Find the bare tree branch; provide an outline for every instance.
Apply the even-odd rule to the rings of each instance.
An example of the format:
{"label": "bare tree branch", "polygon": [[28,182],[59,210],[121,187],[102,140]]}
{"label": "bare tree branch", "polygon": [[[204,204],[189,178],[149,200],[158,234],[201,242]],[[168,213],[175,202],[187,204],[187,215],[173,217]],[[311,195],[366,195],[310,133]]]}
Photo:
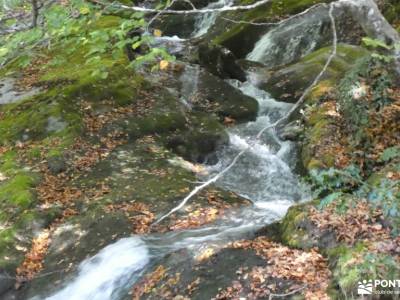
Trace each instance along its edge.
{"label": "bare tree branch", "polygon": [[[253,9],[270,2],[272,0],[262,0],[249,5],[230,6],[226,6],[219,8],[207,8],[187,10],[174,10],[168,9],[164,10],[148,8],[137,6],[129,6],[118,3],[112,3],[111,6],[118,9],[132,10],[133,11],[147,13],[175,14],[203,14],[217,12],[237,11],[244,10],[248,10]],[[88,0],[91,2],[102,6],[106,6],[107,4],[97,0]]]}
{"label": "bare tree branch", "polygon": [[280,298],[289,296],[297,293],[303,290],[307,287],[307,284],[305,284],[305,285],[297,289],[285,294],[270,294],[269,296],[269,300],[271,300],[275,297],[280,297]]}

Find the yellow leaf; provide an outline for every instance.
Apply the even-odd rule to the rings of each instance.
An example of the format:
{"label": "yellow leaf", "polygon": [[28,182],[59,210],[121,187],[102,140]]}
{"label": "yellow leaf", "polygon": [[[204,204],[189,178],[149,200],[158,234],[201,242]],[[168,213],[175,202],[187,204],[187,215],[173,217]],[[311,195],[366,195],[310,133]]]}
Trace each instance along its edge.
{"label": "yellow leaf", "polygon": [[89,14],[90,13],[90,9],[87,7],[83,7],[79,9],[80,13],[80,14],[85,15]]}
{"label": "yellow leaf", "polygon": [[161,37],[162,35],[162,31],[158,29],[155,29],[153,33],[155,37]]}
{"label": "yellow leaf", "polygon": [[169,62],[165,60],[161,60],[159,64],[161,70],[164,70],[168,68],[169,64]]}

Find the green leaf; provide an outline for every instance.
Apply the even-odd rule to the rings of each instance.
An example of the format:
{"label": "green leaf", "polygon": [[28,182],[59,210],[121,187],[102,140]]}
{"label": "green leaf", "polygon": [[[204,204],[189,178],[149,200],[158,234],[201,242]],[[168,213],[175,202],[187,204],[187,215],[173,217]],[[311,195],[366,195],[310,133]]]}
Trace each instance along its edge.
{"label": "green leaf", "polygon": [[3,48],[0,48],[0,57],[3,57],[7,55],[9,51],[9,49],[5,47],[1,47]]}
{"label": "green leaf", "polygon": [[383,162],[387,162],[395,158],[400,157],[400,147],[398,146],[393,146],[395,147],[391,147],[384,150],[379,159],[379,161]]}
{"label": "green leaf", "polygon": [[80,14],[85,15],[89,14],[90,12],[90,11],[89,7],[81,7],[79,10]]}
{"label": "green leaf", "polygon": [[342,195],[342,192],[336,192],[332,193],[322,199],[319,205],[319,209],[322,209],[326,207],[337,199]]}
{"label": "green leaf", "polygon": [[383,48],[389,50],[393,49],[392,48],[383,42],[379,40],[375,39],[372,39],[368,37],[366,37],[362,39],[362,41],[367,47],[378,48]]}

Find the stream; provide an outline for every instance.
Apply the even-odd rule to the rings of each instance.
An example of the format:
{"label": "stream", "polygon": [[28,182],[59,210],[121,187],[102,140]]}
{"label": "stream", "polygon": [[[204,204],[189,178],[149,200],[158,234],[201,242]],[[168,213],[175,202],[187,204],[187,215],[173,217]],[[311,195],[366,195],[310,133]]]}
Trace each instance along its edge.
{"label": "stream", "polygon": [[[126,299],[128,291],[137,280],[167,255],[184,248],[194,256],[204,249],[221,247],[228,242],[252,236],[257,230],[283,217],[289,207],[297,201],[305,201],[310,198],[306,187],[302,186],[297,175],[293,173],[296,157],[294,143],[280,140],[275,131],[271,130],[265,133],[260,140],[253,140],[260,130],[278,119],[291,108],[292,104],[275,101],[267,92],[258,89],[250,79],[245,82],[227,80],[232,87],[257,100],[259,104],[259,113],[255,121],[228,128],[229,144],[217,152],[218,162],[214,165],[205,165],[209,177],[198,179],[206,180],[224,169],[240,151],[252,144],[252,148],[244,154],[227,174],[217,181],[216,185],[226,190],[234,192],[251,201],[252,204],[230,212],[221,221],[195,229],[173,232],[151,234],[120,239],[116,242],[107,246],[95,255],[81,263],[74,279],[66,284],[61,290],[45,299],[52,300],[107,300]],[[188,97],[196,91],[197,83],[198,69],[188,67],[182,77],[183,81],[181,94]],[[203,35],[215,22],[217,14],[207,14],[196,20],[196,29],[192,36],[197,37]],[[164,38],[169,45],[176,45],[175,49],[180,49],[178,37]],[[232,4],[223,0],[208,5],[214,7]],[[263,40],[269,43],[269,39],[264,38],[257,45],[255,51],[259,53]],[[181,98],[182,104],[189,105],[190,100]],[[252,55],[252,60],[263,59],[258,55]],[[42,299],[34,296],[33,300]]]}

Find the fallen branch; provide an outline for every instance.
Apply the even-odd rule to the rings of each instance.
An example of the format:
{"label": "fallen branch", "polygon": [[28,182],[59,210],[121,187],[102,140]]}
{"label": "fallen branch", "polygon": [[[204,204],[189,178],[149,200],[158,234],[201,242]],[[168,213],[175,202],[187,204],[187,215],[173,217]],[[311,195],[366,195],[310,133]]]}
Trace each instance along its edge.
{"label": "fallen branch", "polygon": [[294,112],[303,104],[307,96],[312,89],[319,82],[321,78],[324,74],[331,63],[337,52],[337,36],[336,25],[335,20],[333,14],[334,5],[330,3],[329,10],[329,16],[331,20],[331,23],[333,35],[333,49],[324,66],[320,73],[316,77],[309,87],[304,91],[302,95],[293,107],[281,118],[272,124],[265,127],[260,131],[258,133],[255,138],[249,145],[249,146],[238,153],[227,167],[210,179],[202,184],[194,188],[180,203],[180,204],[158,219],[153,225],[156,225],[175,212],[179,210],[194,196],[199,192],[211,184],[214,183],[230,170],[245,153],[254,146],[256,142],[260,139],[264,132],[268,130],[276,127],[291,117]]}
{"label": "fallen branch", "polygon": [[[183,14],[181,15],[190,14],[202,14],[218,12],[236,11],[253,9],[270,2],[272,0],[262,0],[249,5],[226,6],[219,8],[207,8],[187,10],[156,9],[148,8],[137,6],[129,6],[118,3],[113,3],[109,6],[115,7],[113,8],[120,9],[131,10],[136,12],[149,13],[174,14]],[[106,6],[107,4],[97,0],[88,0],[92,3],[97,4],[102,6]]]}
{"label": "fallen branch", "polygon": [[289,296],[297,293],[303,290],[308,286],[306,285],[305,285],[301,287],[288,293],[284,294],[270,294],[268,299],[271,300],[275,297],[279,297],[281,298]]}
{"label": "fallen branch", "polygon": [[260,22],[242,21],[238,21],[225,17],[223,17],[221,18],[225,20],[236,24],[244,24],[256,26],[277,26],[289,21],[293,19],[295,19],[307,13],[311,10],[317,7],[325,5],[323,4],[316,4],[297,14],[291,16],[285,19],[283,19],[277,22]]}

